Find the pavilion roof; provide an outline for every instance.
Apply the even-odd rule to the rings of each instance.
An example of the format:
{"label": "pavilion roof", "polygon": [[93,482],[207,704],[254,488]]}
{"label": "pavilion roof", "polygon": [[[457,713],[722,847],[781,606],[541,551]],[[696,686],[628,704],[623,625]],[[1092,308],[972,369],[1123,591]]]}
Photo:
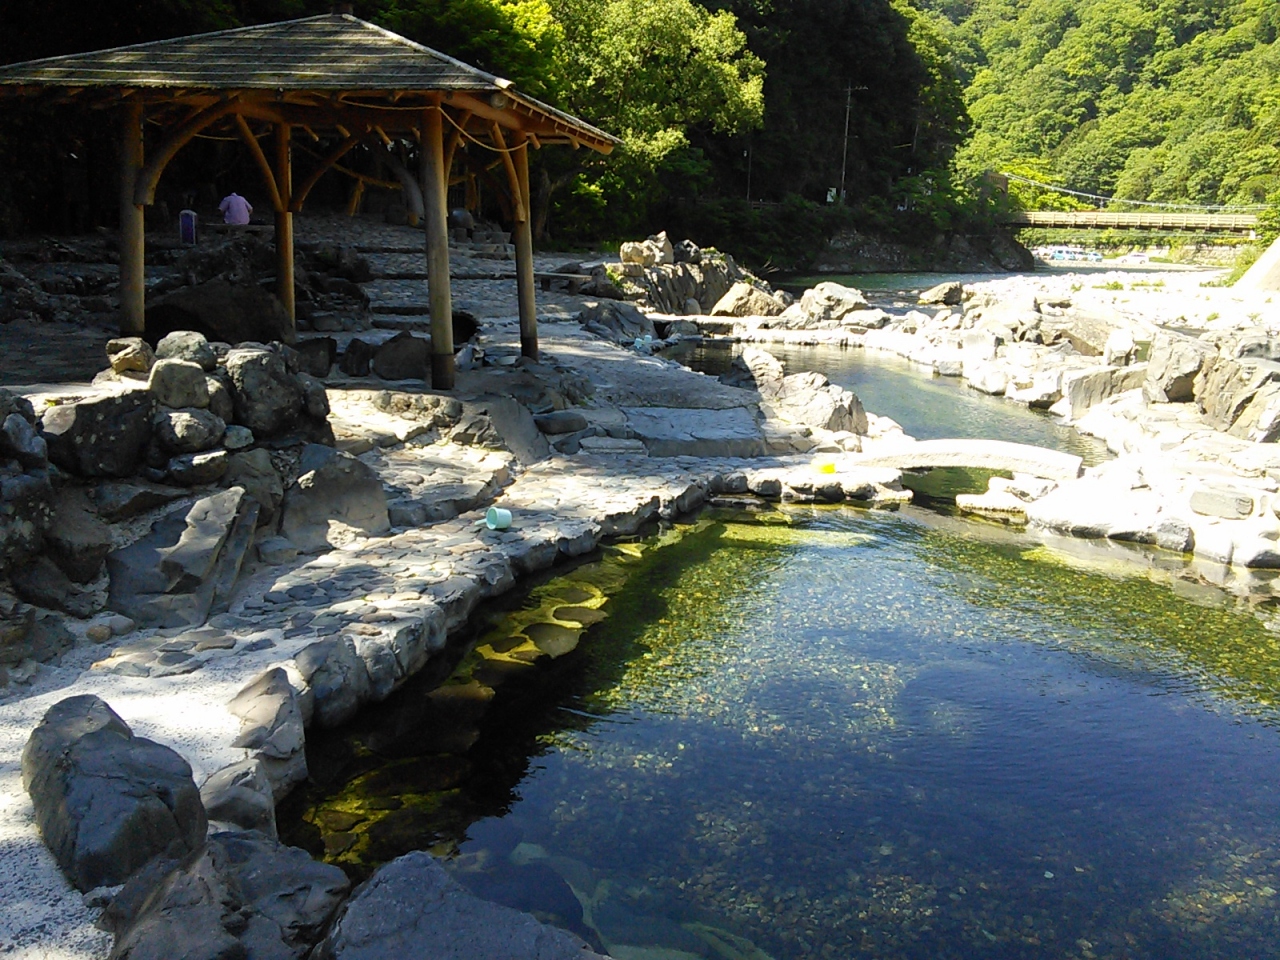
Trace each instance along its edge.
{"label": "pavilion roof", "polygon": [[233,94],[256,100],[265,96],[301,109],[312,108],[304,122],[319,125],[322,113],[368,108],[386,115],[388,111],[411,111],[441,101],[554,141],[569,141],[607,152],[620,141],[588,123],[519,92],[511,82],[348,14],[330,14],[0,66],[0,96],[61,91],[64,96],[119,100],[122,96],[139,97],[145,102],[199,105]]}

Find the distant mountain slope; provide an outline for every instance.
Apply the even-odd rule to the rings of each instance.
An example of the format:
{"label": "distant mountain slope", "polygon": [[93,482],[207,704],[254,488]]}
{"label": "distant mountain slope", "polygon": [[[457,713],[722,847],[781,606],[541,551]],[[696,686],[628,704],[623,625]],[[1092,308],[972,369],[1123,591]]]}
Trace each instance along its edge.
{"label": "distant mountain slope", "polygon": [[967,86],[966,97],[975,132],[956,158],[961,173],[972,175],[987,169],[1026,171],[1082,191],[1133,199],[1211,204],[1280,202],[1280,3],[1275,0],[922,0],[922,5],[949,19],[947,33]]}

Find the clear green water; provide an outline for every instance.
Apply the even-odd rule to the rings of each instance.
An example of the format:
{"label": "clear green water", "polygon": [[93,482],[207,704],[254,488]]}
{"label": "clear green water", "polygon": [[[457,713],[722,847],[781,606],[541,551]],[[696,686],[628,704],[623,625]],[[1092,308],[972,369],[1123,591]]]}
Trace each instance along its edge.
{"label": "clear green water", "polygon": [[913,510],[890,514],[831,507],[758,516],[716,515],[555,576],[483,615],[475,647],[444,687],[410,686],[342,732],[308,736],[314,784],[281,810],[283,835],[360,875],[409,849],[433,849],[475,891],[572,929],[621,960],[703,957],[1263,958],[1280,956],[1280,710],[1280,645],[1259,611],[1195,586],[1181,562],[1165,561],[1161,584],[1133,568],[1086,568],[1019,534],[957,535],[947,521]]}

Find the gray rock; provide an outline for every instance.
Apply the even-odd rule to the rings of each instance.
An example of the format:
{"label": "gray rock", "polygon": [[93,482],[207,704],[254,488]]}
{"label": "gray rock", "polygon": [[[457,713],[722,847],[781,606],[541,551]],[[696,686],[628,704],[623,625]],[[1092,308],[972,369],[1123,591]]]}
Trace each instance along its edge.
{"label": "gray rock", "polygon": [[657,333],[652,320],[632,304],[614,300],[587,307],[576,318],[587,330],[613,342],[628,343],[638,338],[650,337],[656,339]]}
{"label": "gray rock", "polygon": [[87,491],[81,488],[63,487],[56,493],[53,503],[55,518],[45,534],[49,556],[72,581],[87,584],[98,576],[112,545],[110,528],[100,520],[90,507]]}
{"label": "gray rock", "polygon": [[307,415],[315,419],[321,420],[327,417],[330,411],[330,407],[324,383],[305,373],[298,373],[298,381],[302,388],[304,405]]}
{"label": "gray rock", "polygon": [[132,545],[110,553],[107,561],[110,578],[108,607],[146,625],[162,627],[199,626],[208,616],[219,580],[224,580],[227,569],[238,571],[249,545],[231,535],[239,526],[256,524],[258,504],[237,487],[199,500],[189,508],[176,510],[157,521],[149,534]]}
{"label": "gray rock", "polygon": [[1198,514],[1229,519],[1243,519],[1253,514],[1254,498],[1250,493],[1236,489],[1212,487],[1202,487],[1192,492],[1190,499],[1190,508]]}
{"label": "gray rock", "polygon": [[75,644],[75,637],[66,628],[60,618],[52,614],[37,615],[33,608],[25,606],[0,617],[0,665],[14,666],[25,661],[44,663],[54,661]]}
{"label": "gray rock", "polygon": [[241,719],[241,728],[233,746],[253,751],[272,785],[273,794],[278,801],[296,784],[307,778],[305,747],[304,714],[284,668],[277,667],[266,671],[241,689],[227,707],[230,712]]}
{"label": "gray rock", "polygon": [[304,648],[294,659],[299,672],[307,682],[314,696],[314,721],[324,727],[336,727],[355,715],[360,705],[370,699],[370,681],[364,661],[359,655],[351,638],[343,637],[315,642]]}
{"label": "gray rock", "polygon": [[231,380],[236,422],[250,428],[259,439],[270,438],[288,431],[296,425],[304,407],[303,390],[296,377],[288,372],[284,359],[277,353],[264,347],[242,347],[231,350],[226,357],[226,370]]}
{"label": "gray rock", "polygon": [[129,634],[135,629],[136,625],[132,619],[123,615],[116,614],[108,618],[107,623],[111,631],[113,636],[121,636]]}
{"label": "gray rock", "polygon": [[1240,413],[1228,432],[1232,435],[1255,442],[1270,443],[1280,440],[1280,383],[1270,382],[1260,387]]}
{"label": "gray rock", "polygon": [[737,281],[710,310],[710,315],[739,317],[758,316],[776,316],[784,310],[786,305],[777,298],[744,281]]}
{"label": "gray rock", "polygon": [[209,392],[205,371],[197,364],[179,359],[158,360],[151,369],[147,387],[159,405],[175,408],[207,408],[209,404]]}
{"label": "gray rock", "polygon": [[47,556],[39,556],[11,570],[10,579],[16,594],[27,602],[50,609],[60,610],[78,618],[87,618],[98,612],[102,607],[95,593],[84,589],[74,582]]}
{"label": "gray rock", "polygon": [[409,379],[424,380],[429,378],[429,359],[430,341],[424,338],[416,337],[406,331],[402,331],[378,347],[372,359],[372,369],[379,377],[389,380],[402,380]]}
{"label": "gray rock", "polygon": [[230,451],[242,450],[253,445],[255,439],[252,432],[249,428],[239,425],[232,425],[226,428],[223,438],[223,445]]}
{"label": "gray rock", "polygon": [[343,907],[324,940],[315,948],[314,960],[386,960],[393,957],[425,957],[458,960],[601,960],[580,940],[569,932],[541,923],[531,915],[477,898],[454,881],[430,854],[415,851],[381,867]]}
{"label": "gray rock", "polygon": [[548,441],[538,428],[531,413],[524,405],[509,397],[485,397],[478,401],[466,403],[450,437],[456,443],[509,450],[523,463],[528,464],[546,458],[550,452]]}
{"label": "gray rock", "polygon": [[1147,368],[1147,376],[1143,386],[1145,399],[1150,403],[1175,402],[1188,402],[1194,399],[1194,382],[1204,363],[1215,352],[1211,345],[1198,340],[1161,330],[1157,332],[1152,341]]}
{"label": "gray rock", "polygon": [[847,431],[864,436],[868,429],[867,417],[858,397],[850,391],[832,384],[821,374],[813,371],[786,376],[781,383],[778,392],[768,399],[767,404],[781,418],[793,423],[835,431]]}
{"label": "gray rock", "polygon": [[260,504],[258,526],[266,526],[276,519],[284,494],[284,486],[267,451],[260,448],[233,454],[229,457],[227,469],[222,478],[223,487],[240,486]]}
{"label": "gray rock", "polygon": [[298,355],[301,371],[318,378],[324,378],[328,375],[337,355],[337,341],[332,337],[313,337],[295,344],[294,348]]}
{"label": "gray rock", "polygon": [[285,537],[271,537],[256,544],[259,560],[269,565],[281,565],[290,563],[298,557],[298,548]]}
{"label": "gray rock", "polygon": [[867,311],[870,305],[860,290],[829,281],[820,283],[803,294],[800,303],[801,310],[811,321],[822,324],[841,324],[853,314]]}
{"label": "gray rock", "polygon": [[152,396],[147,390],[130,390],[121,394],[50,407],[43,413],[41,430],[48,447],[49,457],[55,464],[72,473],[93,477],[124,477],[136,473],[151,435]]}
{"label": "gray rock", "polygon": [[575,410],[557,410],[549,413],[535,416],[534,420],[537,427],[543,434],[558,435],[572,433],[584,430],[588,427],[588,422],[585,416]]}
{"label": "gray rock", "polygon": [[36,821],[47,846],[72,884],[82,891],[122,882],[154,856],[182,856],[199,847],[206,833],[206,817],[187,762],[169,748],[133,735],[127,724],[96,696],[84,695],[62,700],[49,709],[28,740],[22,755],[23,784],[32,798]]}
{"label": "gray rock", "polygon": [[169,460],[166,469],[167,475],[173,482],[185,486],[200,486],[217,482],[225,473],[229,464],[229,454],[224,450],[214,450],[209,452],[189,454],[175,457]]}
{"label": "gray rock", "polygon": [[775,396],[781,388],[785,372],[783,364],[767,351],[753,346],[746,346],[740,355],[734,358],[728,371],[720,377],[721,381],[731,386],[755,390],[766,398]]}
{"label": "gray rock", "polygon": [[106,351],[112,371],[118,374],[127,372],[148,373],[156,358],[151,346],[143,338],[137,337],[111,339],[106,346]]}
{"label": "gray rock", "polygon": [[260,760],[255,758],[234,763],[212,774],[200,788],[200,796],[209,819],[233,824],[246,830],[256,830],[272,838],[276,837],[275,803],[271,783]]}
{"label": "gray rock", "polygon": [[206,375],[206,384],[209,395],[208,410],[228,424],[234,419],[234,403],[229,379],[223,370],[214,375]]}
{"label": "gray rock", "polygon": [[110,960],[249,960],[301,960],[319,936],[350,887],[341,869],[312,860],[304,851],[283,845],[256,831],[214,833],[203,848],[181,861],[158,864],[141,883],[129,885],[117,899],[131,901],[123,907],[113,903],[109,909],[117,936]]}
{"label": "gray rock", "polygon": [[335,521],[371,536],[382,536],[390,530],[385,494],[377,473],[356,458],[322,445],[310,444],[304,450],[299,466],[300,476],[285,494],[281,509],[281,533],[289,539],[305,554],[330,548],[330,522]]}
{"label": "gray rock", "polygon": [[155,349],[155,358],[160,359],[178,359],[197,364],[206,372],[214,370],[217,364],[217,358],[204,334],[189,330],[177,330],[166,335],[158,343]]}
{"label": "gray rock", "polygon": [[147,511],[189,494],[187,490],[138,480],[130,483],[110,482],[101,483],[96,488],[93,495],[97,508],[98,515],[108,522],[116,522],[129,519]]}
{"label": "gray rock", "polygon": [[49,461],[47,444],[44,438],[39,435],[30,421],[18,413],[9,413],[0,426],[0,456],[16,459],[25,470],[42,469],[47,466]]}
{"label": "gray rock", "polygon": [[153,433],[163,448],[171,453],[185,454],[206,451],[217,445],[222,439],[226,429],[225,421],[208,410],[196,408],[176,409],[162,408],[156,411],[153,420]]}
{"label": "gray rock", "polygon": [[1239,360],[1219,355],[1207,360],[1195,380],[1194,388],[1196,400],[1215,429],[1229,431],[1263,386],[1269,383],[1280,381],[1280,363],[1264,360]]}
{"label": "gray rock", "polygon": [[340,370],[349,376],[365,377],[369,375],[373,358],[376,351],[374,347],[366,341],[354,337],[348,344],[339,362]]}
{"label": "gray rock", "polygon": [[961,304],[963,297],[963,284],[958,281],[950,281],[939,284],[921,293],[917,301],[922,304],[932,304],[952,306]]}

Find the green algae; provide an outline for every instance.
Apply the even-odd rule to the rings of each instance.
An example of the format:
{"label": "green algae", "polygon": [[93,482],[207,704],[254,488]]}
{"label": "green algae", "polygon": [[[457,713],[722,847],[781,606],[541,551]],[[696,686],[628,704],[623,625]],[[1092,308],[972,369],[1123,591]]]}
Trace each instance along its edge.
{"label": "green algae", "polygon": [[[316,785],[298,797],[281,824],[284,834],[358,876],[408,849],[433,849],[476,891],[569,927],[616,956],[788,958],[814,956],[1184,957],[1277,956],[1280,825],[1269,781],[1280,752],[1272,729],[1280,653],[1262,610],[1194,582],[1187,567],[1098,566],[1021,537],[988,544],[897,517],[838,508],[781,510],[764,521],[719,515],[611,550],[486,613],[472,648],[444,686],[408,689],[355,725],[308,746]],[[572,649],[543,650],[550,629],[576,640]]]}

